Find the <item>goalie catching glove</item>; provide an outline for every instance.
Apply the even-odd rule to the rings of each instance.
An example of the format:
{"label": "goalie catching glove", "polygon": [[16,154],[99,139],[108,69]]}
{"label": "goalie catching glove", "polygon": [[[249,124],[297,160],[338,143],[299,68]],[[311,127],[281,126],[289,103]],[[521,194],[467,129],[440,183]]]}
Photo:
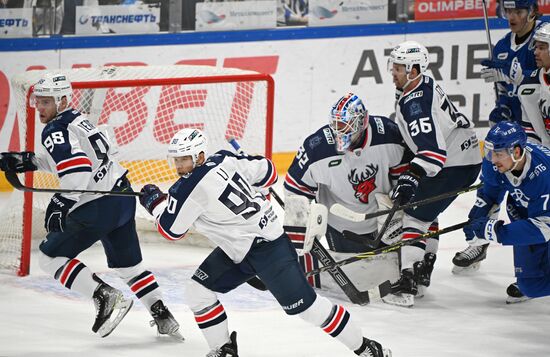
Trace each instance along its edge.
{"label": "goalie catching glove", "polygon": [[30,171],[34,171],[38,169],[33,160],[35,156],[34,152],[4,152],[0,154],[0,170],[7,172],[8,171],[19,173]]}
{"label": "goalie catching glove", "polygon": [[[394,212],[394,215],[382,236],[381,240],[384,244],[388,245],[392,245],[400,241],[401,237],[402,230],[403,224],[403,218],[404,214],[402,210]],[[393,202],[387,194],[380,193],[376,193],[375,196],[380,210],[384,210],[391,209]],[[388,215],[377,216],[377,221],[378,231],[380,231],[383,226]]]}
{"label": "goalie catching glove", "polygon": [[153,211],[155,207],[166,199],[167,195],[161,191],[159,187],[153,184],[146,184],[141,190],[142,194],[139,199],[141,205],[153,216]]}

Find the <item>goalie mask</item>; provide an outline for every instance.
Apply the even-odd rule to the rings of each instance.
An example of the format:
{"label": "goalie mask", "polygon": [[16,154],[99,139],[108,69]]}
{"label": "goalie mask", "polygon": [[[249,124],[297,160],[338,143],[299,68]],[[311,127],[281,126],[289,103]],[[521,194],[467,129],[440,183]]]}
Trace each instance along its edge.
{"label": "goalie mask", "polygon": [[330,117],[329,125],[336,137],[336,149],[338,153],[343,153],[350,148],[351,144],[357,141],[361,136],[368,122],[368,112],[360,98],[352,93],[349,93],[338,100],[332,107]]}
{"label": "goalie mask", "polygon": [[[202,151],[206,159],[207,153],[207,141],[206,137],[200,129],[187,128],[181,130],[174,135],[170,142],[168,150],[168,162],[175,165],[175,159],[190,156],[192,160],[192,168],[194,169],[197,165],[199,155]],[[182,176],[186,177],[190,174],[190,171]]]}
{"label": "goalie mask", "polygon": [[36,108],[36,97],[51,97],[54,99],[57,111],[59,113],[59,106],[63,97],[66,97],[68,108],[71,102],[73,90],[70,82],[64,74],[58,72],[56,73],[48,73],[34,85],[33,90],[30,100],[31,107]]}

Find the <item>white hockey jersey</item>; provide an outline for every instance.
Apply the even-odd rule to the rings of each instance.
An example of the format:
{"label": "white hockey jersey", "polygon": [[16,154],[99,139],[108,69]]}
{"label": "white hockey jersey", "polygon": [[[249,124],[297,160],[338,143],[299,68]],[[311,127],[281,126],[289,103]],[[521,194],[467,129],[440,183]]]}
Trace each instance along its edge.
{"label": "white hockey jersey", "polygon": [[518,95],[521,105],[523,116],[523,120],[531,124],[534,132],[529,132],[527,128],[528,139],[542,144],[546,146],[550,146],[550,70],[540,69],[534,71],[532,75],[524,77],[518,89]]}
{"label": "white hockey jersey", "polygon": [[[111,158],[111,144],[106,136],[83,115],[76,110],[68,109],[46,124],[41,135],[41,141],[45,151],[36,151],[36,162],[38,169],[56,174],[60,181],[60,188],[65,189],[92,190],[101,190],[108,191],[112,190],[119,179],[128,171]],[[72,210],[86,203],[104,196],[88,194],[63,194],[64,197],[77,201]]]}
{"label": "white hockey jersey", "polygon": [[429,177],[433,177],[444,167],[468,166],[482,163],[478,140],[473,129],[473,125],[468,118],[458,111],[440,86],[429,76],[424,75],[422,79],[415,88],[399,97],[396,106],[396,122],[406,143],[415,155],[412,162],[423,168]]}
{"label": "white hockey jersey", "polygon": [[258,191],[269,187],[277,181],[277,173],[272,161],[260,156],[237,156],[230,152],[221,150],[209,157],[203,165],[195,168],[189,177],[179,179],[169,190],[167,200],[154,209],[153,214],[156,218],[158,231],[168,240],[180,240],[191,226],[218,246],[236,263],[241,262],[256,238],[272,241],[283,235],[283,228],[270,202]]}
{"label": "white hockey jersey", "polygon": [[[328,125],[321,128],[316,132],[305,139],[287,173],[284,184],[287,194],[297,194],[313,199],[329,208],[336,202],[354,211],[362,213],[373,213],[378,211],[378,205],[374,193],[389,193],[392,187],[392,181],[408,168],[408,163],[412,158],[412,153],[406,150],[402,137],[396,124],[387,118],[376,116],[370,116],[364,140],[360,148],[342,154],[336,153],[335,142],[332,131]],[[339,231],[348,230],[358,234],[371,233],[377,231],[377,223],[376,219],[359,222],[351,222],[329,213],[328,220],[329,225]]]}

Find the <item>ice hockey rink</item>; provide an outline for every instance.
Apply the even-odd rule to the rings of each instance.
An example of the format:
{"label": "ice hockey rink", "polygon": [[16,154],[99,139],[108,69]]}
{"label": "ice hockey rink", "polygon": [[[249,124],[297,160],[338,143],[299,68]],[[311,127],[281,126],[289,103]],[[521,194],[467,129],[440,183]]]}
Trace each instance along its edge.
{"label": "ice hockey rink", "polygon": [[[451,260],[455,252],[466,247],[462,233],[458,231],[441,237],[440,249],[431,285],[424,297],[417,300],[413,309],[391,306],[378,301],[366,306],[353,305],[333,284],[319,292],[348,309],[367,337],[377,340],[393,350],[393,357],[550,357],[550,298],[544,298],[511,305],[505,305],[505,289],[513,280],[512,248],[492,244],[478,273],[464,276],[453,276]],[[208,351],[207,345],[183,299],[183,283],[207,254],[210,249],[165,242],[142,244],[145,265],[154,272],[164,291],[167,304],[181,325],[181,331],[186,339],[183,343],[156,336],[155,329],[149,326],[150,315],[136,298],[133,308],[114,332],[104,340],[90,331],[95,315],[93,303],[65,289],[52,279],[44,275],[32,260],[30,276],[22,278],[0,272],[2,291],[0,302],[0,356],[205,356]],[[316,357],[352,356],[353,354],[336,340],[298,318],[286,316],[268,292],[260,292],[246,285],[220,297],[227,311],[230,329],[238,332],[239,355],[245,357],[283,356]],[[129,290],[107,267],[101,247],[96,245],[79,257],[108,282],[130,294]],[[441,228],[464,220],[475,195],[471,193],[461,196],[441,217]],[[358,270],[362,263],[354,263],[347,268]]]}

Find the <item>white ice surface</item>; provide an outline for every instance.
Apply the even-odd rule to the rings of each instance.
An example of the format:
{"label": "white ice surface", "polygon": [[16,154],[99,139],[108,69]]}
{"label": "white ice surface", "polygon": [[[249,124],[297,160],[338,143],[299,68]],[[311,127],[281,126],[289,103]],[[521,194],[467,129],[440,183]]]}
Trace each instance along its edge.
{"label": "white ice surface", "polygon": [[[544,298],[513,305],[505,305],[505,289],[513,280],[512,249],[496,245],[491,246],[479,272],[468,276],[451,275],[453,253],[466,247],[462,233],[456,232],[442,237],[432,283],[425,296],[409,309],[387,305],[379,302],[364,307],[352,305],[339,290],[319,291],[350,310],[354,322],[362,327],[364,335],[377,340],[393,350],[393,357],[550,357],[550,298]],[[20,278],[0,272],[0,356],[200,356],[205,356],[208,351],[207,345],[183,299],[183,282],[208,253],[208,249],[175,244],[143,244],[144,264],[155,274],[164,292],[167,304],[181,324],[186,341],[180,344],[157,336],[148,323],[151,317],[138,301],[119,327],[104,340],[91,331],[95,312],[91,301],[84,299],[60,286],[57,282],[42,273],[33,258],[30,277]],[[336,340],[298,318],[286,316],[269,293],[259,292],[248,286],[242,286],[220,298],[227,311],[230,329],[238,331],[239,354],[243,357],[286,356],[320,357],[349,356],[354,355]],[[95,246],[81,255],[80,259],[107,281],[129,293],[128,289],[107,267],[101,247]],[[441,228],[464,220],[473,199],[473,194],[462,195],[442,216]]]}

